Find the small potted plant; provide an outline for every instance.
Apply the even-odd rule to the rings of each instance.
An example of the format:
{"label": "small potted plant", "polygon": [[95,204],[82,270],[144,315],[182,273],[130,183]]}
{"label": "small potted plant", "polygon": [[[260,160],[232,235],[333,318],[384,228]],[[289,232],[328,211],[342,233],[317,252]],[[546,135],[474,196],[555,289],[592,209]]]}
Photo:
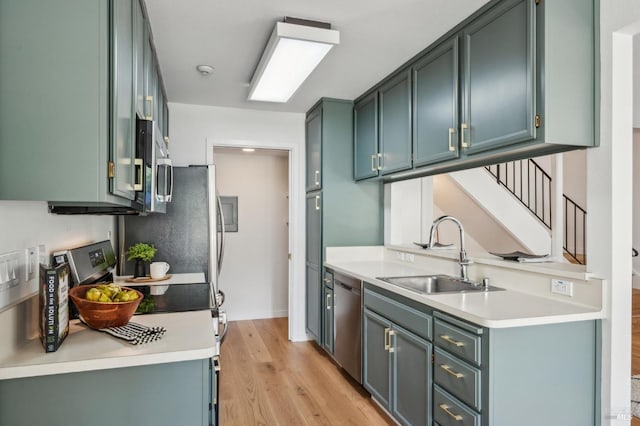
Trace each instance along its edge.
{"label": "small potted plant", "polygon": [[130,261],[135,259],[136,261],[134,271],[134,278],[146,276],[146,263],[150,262],[155,255],[157,249],[152,245],[145,243],[136,243],[136,244],[128,248],[127,252],[128,260]]}

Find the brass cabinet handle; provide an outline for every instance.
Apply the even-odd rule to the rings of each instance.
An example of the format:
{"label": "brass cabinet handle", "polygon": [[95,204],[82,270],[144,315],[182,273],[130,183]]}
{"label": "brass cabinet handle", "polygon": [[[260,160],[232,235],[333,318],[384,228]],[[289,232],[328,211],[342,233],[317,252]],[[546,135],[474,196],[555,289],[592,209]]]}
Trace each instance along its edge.
{"label": "brass cabinet handle", "polygon": [[329,292],[326,296],[326,307],[327,305],[326,309],[328,310],[331,310],[330,299],[331,295]]}
{"label": "brass cabinet handle", "polygon": [[317,169],[314,173],[314,181],[315,185],[319,185],[320,184],[319,179],[319,172]]}
{"label": "brass cabinet handle", "polygon": [[146,102],[149,102],[149,107],[150,115],[146,116],[145,118],[148,120],[153,120],[153,100],[154,100],[153,96],[147,96],[145,99]]}
{"label": "brass cabinet handle", "polygon": [[390,347],[389,340],[389,334],[390,330],[389,328],[385,328],[384,331],[384,349],[388,351]]}
{"label": "brass cabinet handle", "polygon": [[464,376],[464,374],[455,372],[456,371],[451,370],[451,367],[445,364],[446,365],[440,365],[440,368],[444,370],[447,373],[453,376],[457,379],[463,378]]}
{"label": "brass cabinet handle", "polygon": [[320,200],[320,196],[318,195],[316,196],[315,197],[315,208],[316,210],[320,210],[320,206],[319,204]]}
{"label": "brass cabinet handle", "polygon": [[378,153],[377,155],[378,161],[378,165],[377,170],[382,170],[384,166],[383,165],[383,157],[382,153]]}
{"label": "brass cabinet handle", "polygon": [[323,280],[326,284],[327,283],[331,282],[331,279],[329,278],[323,278]]}
{"label": "brass cabinet handle", "polygon": [[461,123],[461,144],[463,148],[466,148],[470,147],[471,143],[470,141],[465,141],[465,130],[467,130],[469,129],[469,125],[466,123]]}
{"label": "brass cabinet handle", "polygon": [[464,343],[462,342],[457,341],[451,338],[450,336],[446,335],[441,335],[440,338],[451,344],[455,345],[456,347],[460,347],[464,346]]}
{"label": "brass cabinet handle", "polygon": [[456,414],[455,414],[448,409],[450,408],[448,405],[444,404],[440,404],[439,407],[441,409],[446,413],[452,418],[457,421],[461,421],[463,420],[463,416]]}
{"label": "brass cabinet handle", "polygon": [[455,128],[449,128],[448,131],[448,136],[449,150],[450,152],[454,152],[456,151],[456,147],[452,145],[452,136],[455,134],[456,130]]}
{"label": "brass cabinet handle", "polygon": [[377,171],[377,167],[375,166],[376,154],[372,154],[371,157],[371,171]]}
{"label": "brass cabinet handle", "polygon": [[395,331],[393,330],[389,330],[389,334],[388,332],[389,338],[389,347],[388,352],[394,352],[395,350],[391,343],[391,336],[395,335]]}

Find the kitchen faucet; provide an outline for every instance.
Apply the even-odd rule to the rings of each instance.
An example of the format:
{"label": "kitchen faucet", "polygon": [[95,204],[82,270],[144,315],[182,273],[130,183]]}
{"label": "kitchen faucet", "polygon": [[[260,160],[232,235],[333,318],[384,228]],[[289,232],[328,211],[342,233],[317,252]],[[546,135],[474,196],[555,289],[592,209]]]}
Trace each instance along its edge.
{"label": "kitchen faucet", "polygon": [[472,263],[468,258],[465,248],[464,237],[464,229],[460,221],[454,217],[448,215],[444,215],[435,220],[431,226],[428,244],[428,248],[434,247],[434,243],[435,233],[437,231],[437,227],[443,222],[448,220],[454,222],[458,226],[460,234],[460,252],[459,256],[460,274],[463,281],[468,281],[467,266]]}

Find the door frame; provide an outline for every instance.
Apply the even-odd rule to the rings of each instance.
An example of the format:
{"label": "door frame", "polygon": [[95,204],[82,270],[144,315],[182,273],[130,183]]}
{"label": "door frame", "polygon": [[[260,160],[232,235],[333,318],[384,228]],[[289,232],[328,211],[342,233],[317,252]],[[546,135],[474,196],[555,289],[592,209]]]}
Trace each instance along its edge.
{"label": "door frame", "polygon": [[305,330],[305,248],[304,244],[305,226],[305,189],[304,185],[305,179],[304,173],[305,155],[304,148],[297,144],[289,142],[244,140],[245,139],[228,139],[206,138],[206,164],[214,164],[214,147],[246,148],[263,149],[274,149],[288,151],[288,182],[289,204],[288,208],[289,218],[288,238],[289,246],[288,279],[288,339],[292,341],[305,341],[309,339]]}

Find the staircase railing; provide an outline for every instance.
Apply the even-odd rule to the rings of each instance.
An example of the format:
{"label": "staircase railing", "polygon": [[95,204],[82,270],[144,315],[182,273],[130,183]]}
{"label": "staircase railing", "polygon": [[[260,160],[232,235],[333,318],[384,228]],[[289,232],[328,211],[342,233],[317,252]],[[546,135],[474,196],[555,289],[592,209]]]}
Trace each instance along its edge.
{"label": "staircase railing", "polygon": [[[532,158],[505,163],[501,163],[484,167],[496,178],[497,183],[505,188],[510,192],[542,222],[551,231],[552,215],[551,190],[552,179]],[[564,205],[564,227],[563,248],[569,257],[581,264],[586,264],[585,250],[586,244],[586,211],[563,193]]]}
{"label": "staircase railing", "polygon": [[527,159],[493,165],[484,167],[496,178],[497,183],[503,186],[509,191],[526,207],[549,229],[551,229],[551,214],[552,210],[551,199],[551,178],[533,159]]}
{"label": "staircase railing", "polygon": [[[565,223],[563,243],[563,247],[566,253],[577,262],[581,264],[586,264],[586,253],[585,249],[586,237],[586,211],[563,193],[564,205],[564,217]],[[581,235],[579,232],[581,229]]]}

